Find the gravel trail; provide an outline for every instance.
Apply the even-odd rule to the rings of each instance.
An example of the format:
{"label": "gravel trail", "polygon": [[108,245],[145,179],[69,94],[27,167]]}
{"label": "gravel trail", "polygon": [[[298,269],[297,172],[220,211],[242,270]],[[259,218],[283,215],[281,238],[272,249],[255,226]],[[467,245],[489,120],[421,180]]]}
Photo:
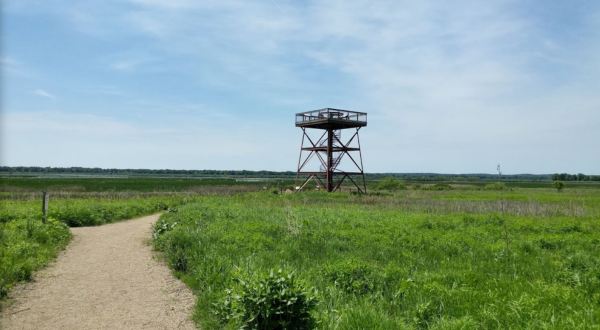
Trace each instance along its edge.
{"label": "gravel trail", "polygon": [[169,269],[155,257],[149,242],[152,224],[158,219],[158,214],[121,222],[94,227],[72,228],[73,240],[55,262],[35,275],[34,281],[15,288],[10,294],[12,298],[2,312],[0,322],[0,329],[192,329],[196,328],[190,318],[195,298],[189,289],[172,275]]}

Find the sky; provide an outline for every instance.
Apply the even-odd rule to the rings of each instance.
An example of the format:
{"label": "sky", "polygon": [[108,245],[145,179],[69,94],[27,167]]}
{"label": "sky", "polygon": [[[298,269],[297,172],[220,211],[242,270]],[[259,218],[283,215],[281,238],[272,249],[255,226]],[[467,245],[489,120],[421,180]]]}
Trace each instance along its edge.
{"label": "sky", "polygon": [[1,60],[0,164],[7,166],[77,166],[110,168],[296,170],[301,133],[294,125],[294,113],[328,107],[368,112],[368,126],[361,130],[360,139],[366,172],[494,173],[500,163],[504,173],[573,173],[600,174],[600,1],[551,1],[412,1],[164,0],[77,1],[57,0],[6,0],[2,1]]}

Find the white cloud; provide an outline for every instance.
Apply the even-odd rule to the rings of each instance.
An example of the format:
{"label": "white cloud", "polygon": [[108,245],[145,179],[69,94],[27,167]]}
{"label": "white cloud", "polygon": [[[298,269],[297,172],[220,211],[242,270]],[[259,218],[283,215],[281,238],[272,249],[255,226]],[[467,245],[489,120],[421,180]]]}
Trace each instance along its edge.
{"label": "white cloud", "polygon": [[32,93],[38,96],[51,99],[56,99],[56,96],[53,94],[43,89],[35,89]]}
{"label": "white cloud", "polygon": [[8,77],[12,76],[22,78],[35,78],[37,74],[35,74],[20,61],[12,57],[6,56],[2,56],[0,59],[0,68],[3,74]]}
{"label": "white cloud", "polygon": [[144,62],[145,61],[141,60],[129,59],[131,60],[121,60],[111,63],[110,67],[116,70],[121,71],[132,71],[144,63]]}

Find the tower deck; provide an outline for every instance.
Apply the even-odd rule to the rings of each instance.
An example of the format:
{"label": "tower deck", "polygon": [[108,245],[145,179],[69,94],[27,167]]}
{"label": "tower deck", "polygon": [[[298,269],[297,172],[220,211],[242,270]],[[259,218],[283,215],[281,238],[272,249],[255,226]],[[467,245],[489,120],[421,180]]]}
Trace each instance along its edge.
{"label": "tower deck", "polygon": [[367,125],[367,113],[354,111],[330,108],[325,108],[316,110],[298,113],[296,114],[295,127],[324,129],[342,129],[363,127]]}

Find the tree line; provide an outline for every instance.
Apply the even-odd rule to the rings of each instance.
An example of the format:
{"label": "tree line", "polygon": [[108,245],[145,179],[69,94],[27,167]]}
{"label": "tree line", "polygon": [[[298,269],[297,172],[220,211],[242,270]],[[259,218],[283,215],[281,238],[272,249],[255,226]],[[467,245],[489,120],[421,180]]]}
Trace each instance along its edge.
{"label": "tree line", "polygon": [[[264,170],[260,171],[240,170],[184,170],[162,169],[128,169],[85,167],[50,167],[28,166],[0,166],[0,173],[16,175],[39,174],[77,174],[100,175],[141,176],[160,176],[227,177],[276,178],[287,179],[296,177],[296,171],[270,171]],[[595,181],[600,181],[600,175],[570,174],[565,173],[547,174],[516,174],[500,176],[496,174],[451,174],[429,173],[365,173],[368,180],[377,180],[390,177],[402,180],[421,181],[425,182],[429,181],[436,182],[441,180],[473,182],[482,181]]]}
{"label": "tree line", "polygon": [[586,175],[581,173],[575,174],[561,173],[557,173],[552,175],[552,180],[555,181],[600,181],[600,175]]}

